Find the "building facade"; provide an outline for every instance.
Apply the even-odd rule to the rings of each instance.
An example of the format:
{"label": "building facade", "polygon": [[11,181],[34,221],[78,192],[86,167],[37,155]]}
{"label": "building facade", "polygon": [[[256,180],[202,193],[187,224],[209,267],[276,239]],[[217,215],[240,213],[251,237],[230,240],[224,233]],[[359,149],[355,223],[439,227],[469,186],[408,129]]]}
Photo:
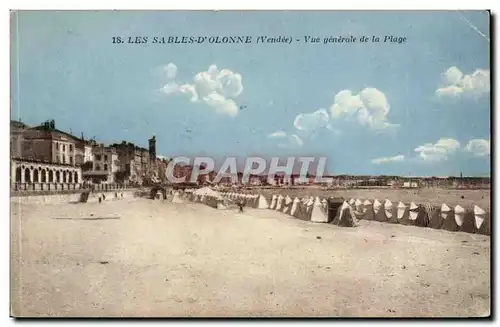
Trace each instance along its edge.
{"label": "building facade", "polygon": [[24,190],[28,189],[39,190],[48,189],[46,190],[57,189],[69,189],[74,188],[74,185],[82,183],[82,172],[80,167],[71,166],[69,165],[48,163],[34,160],[16,159],[11,159],[11,187],[14,189]]}
{"label": "building facade", "polygon": [[83,177],[85,180],[94,184],[99,184],[103,183],[108,184],[113,184],[117,182],[116,175],[120,168],[120,164],[118,159],[118,155],[116,149],[112,147],[107,147],[103,144],[93,145],[92,152],[92,157],[90,161],[92,165],[85,166],[83,173]]}
{"label": "building facade", "polygon": [[11,133],[11,142],[14,146],[11,144],[12,150],[12,157],[25,160],[59,164],[77,166],[76,157],[77,154],[76,145],[83,141],[68,133],[62,131],[55,128],[55,122],[52,120],[35,127],[14,128]]}
{"label": "building facade", "polygon": [[117,181],[125,183],[141,183],[150,165],[150,155],[147,149],[139,147],[132,143],[124,141],[122,143],[109,145],[110,147],[115,149],[117,156],[119,169],[118,167]]}
{"label": "building facade", "polygon": [[148,140],[149,149],[140,147],[128,142],[106,146],[97,143],[93,140],[85,140],[83,135],[79,138],[56,128],[55,121],[51,120],[34,127],[30,127],[21,122],[11,121],[10,145],[11,151],[11,185],[18,189],[26,189],[26,184],[36,184],[43,189],[40,183],[54,183],[53,187],[65,187],[58,184],[72,184],[86,182],[92,183],[119,184],[143,184],[143,182],[162,182],[166,179],[165,172],[168,161],[163,160],[156,157],[156,140],[155,135]]}
{"label": "building facade", "polygon": [[28,126],[21,122],[15,121],[11,121],[10,126],[10,149],[11,157],[17,158],[21,158],[22,156],[22,140],[23,140],[22,136],[24,131]]}
{"label": "building facade", "polygon": [[55,121],[52,120],[35,127],[30,127],[20,122],[11,121],[11,185],[13,189],[34,189],[68,189],[75,188],[77,184],[82,183],[82,174],[80,166],[76,162],[77,151],[76,146],[80,140],[72,135],[64,132],[55,128]]}

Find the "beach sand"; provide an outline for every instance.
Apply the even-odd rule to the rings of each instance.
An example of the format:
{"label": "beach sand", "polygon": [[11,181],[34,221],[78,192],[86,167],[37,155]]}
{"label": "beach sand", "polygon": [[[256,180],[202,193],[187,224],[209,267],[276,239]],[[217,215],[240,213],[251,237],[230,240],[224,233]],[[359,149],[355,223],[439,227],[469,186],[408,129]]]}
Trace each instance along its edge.
{"label": "beach sand", "polygon": [[200,204],[131,199],[127,200],[108,200],[101,204],[33,205],[12,206],[11,224],[12,312],[14,316],[101,317],[239,317],[250,316],[295,317],[475,317],[490,315],[490,238],[486,236],[363,221],[355,229],[301,221],[271,210],[246,209],[242,215],[235,210],[217,210]]}

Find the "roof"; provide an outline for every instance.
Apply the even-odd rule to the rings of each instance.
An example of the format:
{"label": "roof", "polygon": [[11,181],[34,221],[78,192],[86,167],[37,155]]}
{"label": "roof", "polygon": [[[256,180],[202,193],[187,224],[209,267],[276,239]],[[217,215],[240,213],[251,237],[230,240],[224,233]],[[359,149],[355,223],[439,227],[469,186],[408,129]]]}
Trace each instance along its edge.
{"label": "roof", "polygon": [[28,128],[28,130],[37,131],[42,131],[47,132],[52,134],[51,136],[53,136],[53,134],[51,133],[58,133],[70,138],[78,142],[84,142],[84,140],[75,136],[71,134],[58,129],[54,128],[47,127],[43,125],[39,125],[31,128]]}
{"label": "roof", "polygon": [[120,149],[124,149],[122,148],[131,149],[129,150],[133,149],[138,150],[144,152],[149,152],[149,150],[145,148],[141,147],[138,146],[130,142],[122,141],[122,143],[114,143],[109,146],[115,148]]}
{"label": "roof", "polygon": [[27,128],[30,127],[22,122],[14,120],[11,120],[10,123],[11,128]]}

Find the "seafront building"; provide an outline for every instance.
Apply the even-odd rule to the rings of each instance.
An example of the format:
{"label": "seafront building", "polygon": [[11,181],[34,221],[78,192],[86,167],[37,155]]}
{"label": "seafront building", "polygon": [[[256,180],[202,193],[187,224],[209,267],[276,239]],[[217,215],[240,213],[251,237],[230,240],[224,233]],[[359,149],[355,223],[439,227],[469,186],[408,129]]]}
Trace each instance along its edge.
{"label": "seafront building", "polygon": [[36,126],[31,127],[19,121],[11,121],[10,128],[10,134],[11,188],[15,190],[39,190],[76,189],[86,187],[93,184],[113,184],[128,185],[142,184],[146,181],[158,180],[159,176],[158,168],[165,166],[164,161],[156,157],[156,140],[153,136],[149,141],[149,150],[124,141],[120,144],[114,144],[107,146],[94,140],[85,139],[82,132],[81,138],[56,128],[55,120],[51,120]]}
{"label": "seafront building", "polygon": [[[75,189],[97,184],[106,184],[126,186],[137,186],[163,183],[168,183],[165,171],[170,160],[157,156],[155,135],[148,140],[148,149],[126,141],[109,145],[105,145],[94,140],[85,139],[83,133],[79,137],[56,128],[55,120],[50,120],[36,126],[31,127],[19,121],[11,121],[10,128],[11,168],[11,189],[16,190],[32,190]],[[340,175],[324,176],[320,182],[314,175],[301,176],[297,175],[287,176],[278,173],[274,177],[262,176],[251,176],[245,185],[254,186],[291,187],[318,184],[328,188],[412,188],[433,187],[456,188],[490,188],[490,177],[440,177],[360,176]],[[191,179],[193,166],[179,163],[173,169],[174,178],[185,177],[188,183]],[[197,184],[214,184],[217,173],[212,172],[207,175],[197,176]],[[223,185],[233,185],[235,180],[226,177],[217,183]],[[236,185],[243,185],[243,175],[240,171],[236,177]]]}

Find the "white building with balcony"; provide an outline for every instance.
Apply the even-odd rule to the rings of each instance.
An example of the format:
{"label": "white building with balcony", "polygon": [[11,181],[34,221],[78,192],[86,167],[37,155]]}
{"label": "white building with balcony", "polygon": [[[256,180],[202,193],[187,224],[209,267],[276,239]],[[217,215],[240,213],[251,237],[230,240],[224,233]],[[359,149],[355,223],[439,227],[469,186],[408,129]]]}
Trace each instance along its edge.
{"label": "white building with balcony", "polygon": [[83,178],[95,184],[102,184],[100,183],[112,184],[116,182],[115,175],[119,170],[120,166],[117,153],[115,148],[110,147],[106,147],[102,144],[92,147],[92,156],[91,160],[87,160],[92,162],[92,166],[90,170],[86,168],[83,172]]}

